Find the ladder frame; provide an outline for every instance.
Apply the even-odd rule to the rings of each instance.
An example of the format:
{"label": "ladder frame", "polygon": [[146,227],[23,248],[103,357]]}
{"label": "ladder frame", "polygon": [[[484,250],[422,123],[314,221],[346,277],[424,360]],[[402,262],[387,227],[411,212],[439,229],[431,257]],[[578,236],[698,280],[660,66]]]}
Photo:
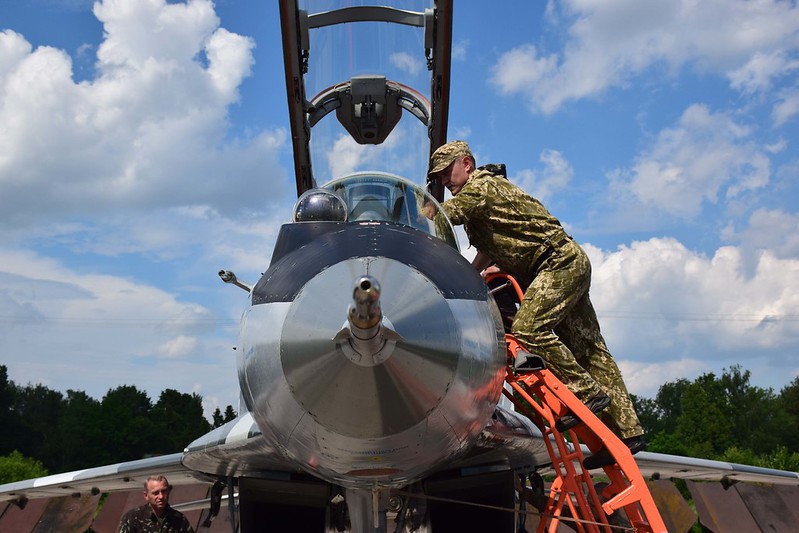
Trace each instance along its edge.
{"label": "ladder frame", "polygon": [[[542,432],[552,463],[556,478],[552,484],[544,516],[537,529],[538,533],[555,532],[564,515],[564,509],[568,508],[574,528],[581,532],[610,532],[617,528],[609,523],[608,516],[622,508],[634,531],[654,533],[666,533],[667,529],[636,463],[627,446],[593,413],[547,368],[543,359],[526,351],[512,334],[506,334],[508,358],[506,381],[512,390],[502,389],[505,396],[515,404],[517,410],[530,418]],[[615,463],[601,468],[611,482],[598,495],[591,473],[583,468],[584,457],[580,441],[594,454],[604,445],[615,459]],[[555,421],[570,411],[583,422],[564,434],[555,429]],[[514,278],[506,273],[494,272],[486,275],[485,280],[505,279],[516,293],[521,303],[523,291]],[[517,371],[515,362],[521,351],[533,365],[529,370]]]}

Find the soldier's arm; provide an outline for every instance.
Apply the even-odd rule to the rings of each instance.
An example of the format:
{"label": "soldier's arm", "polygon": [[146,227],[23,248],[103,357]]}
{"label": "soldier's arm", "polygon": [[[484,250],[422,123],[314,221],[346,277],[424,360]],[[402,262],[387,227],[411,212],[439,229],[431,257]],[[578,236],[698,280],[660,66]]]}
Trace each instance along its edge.
{"label": "soldier's arm", "polygon": [[124,516],[119,526],[118,533],[135,533],[133,529],[132,528],[127,516]]}
{"label": "soldier's arm", "polygon": [[472,266],[480,273],[491,265],[493,261],[489,256],[482,252],[478,251],[475,257],[472,261]]}
{"label": "soldier's arm", "polygon": [[468,220],[474,216],[478,211],[486,205],[486,199],[483,187],[474,186],[469,182],[459,191],[457,195],[441,204],[442,208],[445,212],[450,220],[455,225],[463,224]]}

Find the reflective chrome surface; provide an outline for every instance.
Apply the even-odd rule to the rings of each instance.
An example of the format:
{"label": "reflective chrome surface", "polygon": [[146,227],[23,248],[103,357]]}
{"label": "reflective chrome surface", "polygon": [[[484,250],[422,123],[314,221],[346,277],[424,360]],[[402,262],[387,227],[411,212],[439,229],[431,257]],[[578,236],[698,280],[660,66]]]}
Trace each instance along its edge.
{"label": "reflective chrome surface", "polygon": [[300,222],[329,221],[347,221],[347,209],[346,205],[341,197],[330,191],[322,189],[311,189],[302,194],[298,199],[293,209],[293,222]]}
{"label": "reflective chrome surface", "polygon": [[[292,301],[257,304],[248,311],[242,327],[240,380],[255,418],[265,435],[306,469],[346,486],[402,486],[424,475],[429,470],[458,455],[475,443],[498,402],[504,375],[505,353],[501,320],[486,290],[484,299],[447,299],[429,278],[409,264],[383,257],[366,256],[347,259],[322,270],[309,279]],[[347,312],[353,300],[353,286],[366,276],[380,284],[381,329],[385,336],[362,361],[353,359],[350,342],[341,332],[351,327]]]}

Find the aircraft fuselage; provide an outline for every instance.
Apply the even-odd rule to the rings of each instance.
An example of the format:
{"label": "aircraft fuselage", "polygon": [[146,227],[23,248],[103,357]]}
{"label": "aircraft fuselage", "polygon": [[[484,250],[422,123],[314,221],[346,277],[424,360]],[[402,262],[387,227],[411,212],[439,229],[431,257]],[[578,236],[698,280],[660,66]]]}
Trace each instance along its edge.
{"label": "aircraft fuselage", "polygon": [[[506,359],[502,322],[481,277],[455,248],[438,238],[411,227],[389,221],[369,220],[350,222],[298,222],[282,226],[271,265],[251,292],[251,304],[241,322],[239,376],[243,397],[266,439],[308,472],[344,487],[404,486],[471,448],[493,413],[501,393]],[[360,280],[379,284],[379,323],[370,329],[359,328],[347,316]]]}

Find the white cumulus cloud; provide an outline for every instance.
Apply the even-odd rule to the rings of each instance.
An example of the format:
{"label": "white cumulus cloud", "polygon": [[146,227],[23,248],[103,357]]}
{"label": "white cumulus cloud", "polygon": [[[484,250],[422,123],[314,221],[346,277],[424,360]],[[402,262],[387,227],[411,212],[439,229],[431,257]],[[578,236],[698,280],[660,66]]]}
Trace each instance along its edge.
{"label": "white cumulus cloud", "polygon": [[557,150],[548,149],[541,152],[539,160],[544,168],[538,169],[523,169],[510,178],[529,194],[543,202],[547,200],[554,194],[566,188],[572,179],[574,171],[568,160]]}
{"label": "white cumulus cloud", "polygon": [[156,350],[159,354],[169,359],[178,359],[186,357],[196,350],[199,341],[194,337],[184,335],[180,335],[160,345]]}
{"label": "white cumulus cloud", "polygon": [[728,76],[733,87],[746,93],[770,86],[772,80],[795,70],[795,61],[791,60],[798,50],[799,8],[794,3],[771,0],[756,2],[744,0],[719,0],[659,2],[641,2],[634,0],[603,2],[568,0],[557,5],[549,4],[547,20],[553,25],[567,27],[568,35],[561,51],[553,53],[543,52],[531,44],[523,44],[501,54],[493,71],[492,81],[502,94],[517,93],[526,97],[531,109],[545,113],[556,112],[565,102],[596,97],[613,87],[625,87],[632,78],[655,68],[663,68],[672,73],[686,67],[702,72],[711,72]]}
{"label": "white cumulus cloud", "polygon": [[770,180],[770,162],[766,148],[758,145],[753,139],[749,128],[738,123],[725,113],[713,113],[707,106],[696,104],[686,109],[675,126],[661,131],[650,147],[637,156],[631,168],[613,177],[613,191],[621,197],[632,198],[645,205],[656,207],[675,216],[690,218],[700,214],[704,202],[715,203],[722,197],[729,199],[746,192],[764,187]]}
{"label": "white cumulus cloud", "polygon": [[261,169],[272,168],[270,195],[280,194],[281,170],[275,163],[277,151],[284,145],[286,136],[283,130],[255,132],[247,139],[226,139],[228,107],[238,100],[238,87],[251,72],[253,40],[221,29],[211,1],[194,0],[184,4],[170,4],[163,0],[129,1],[117,0],[95,3],[94,13],[103,24],[105,37],[98,49],[95,78],[78,83],[73,82],[71,58],[63,51],[42,45],[34,50],[23,36],[7,30],[0,35],[0,219],[6,227],[31,224],[34,218],[107,212],[114,209],[134,209],[150,205],[171,206],[207,204],[222,209],[256,206],[253,201],[270,196]]}
{"label": "white cumulus cloud", "polygon": [[389,60],[392,65],[409,74],[415,76],[421,72],[423,68],[423,62],[419,59],[415,58],[406,52],[398,52],[390,55]]}
{"label": "white cumulus cloud", "polygon": [[730,246],[720,247],[711,258],[692,251],[673,238],[651,238],[608,253],[586,245],[594,267],[592,296],[608,336],[623,346],[625,351],[644,350],[636,359],[656,359],[667,354],[671,357],[702,356],[714,353],[764,352],[774,348],[799,347],[799,323],[794,319],[799,313],[799,258],[779,258],[769,251],[760,253],[754,273],[747,272],[741,250]]}

